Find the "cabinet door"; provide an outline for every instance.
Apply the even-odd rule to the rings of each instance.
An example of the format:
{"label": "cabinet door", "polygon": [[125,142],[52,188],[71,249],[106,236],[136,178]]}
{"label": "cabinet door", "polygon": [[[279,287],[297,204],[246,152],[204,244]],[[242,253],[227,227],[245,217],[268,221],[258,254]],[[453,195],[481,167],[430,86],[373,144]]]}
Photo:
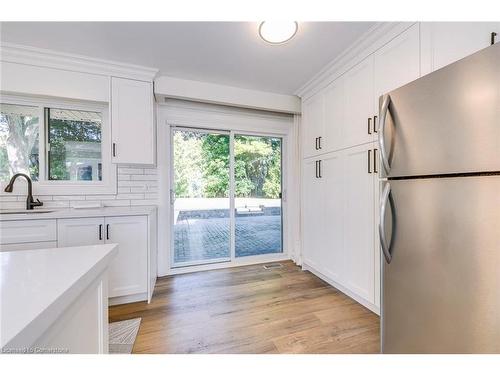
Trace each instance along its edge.
{"label": "cabinet door", "polygon": [[[370,56],[354,67],[345,74],[345,120],[344,135],[342,141],[344,147],[349,147],[373,141],[373,129],[372,118],[374,114],[373,99],[373,57]],[[368,126],[370,120],[370,127]]]}
{"label": "cabinet door", "polygon": [[334,151],[342,148],[343,144],[343,129],[345,122],[345,113],[344,78],[340,77],[329,85],[324,92],[324,138],[321,143],[322,148],[326,152]]}
{"label": "cabinet door", "polygon": [[500,40],[500,22],[423,22],[420,25],[421,31],[422,69],[422,74],[427,74],[434,71],[487,47],[491,44],[491,33],[496,31],[497,35],[496,40]]}
{"label": "cabinet door", "polygon": [[314,268],[320,271],[324,271],[323,268],[324,261],[322,258],[324,242],[324,232],[323,228],[324,224],[324,210],[323,189],[322,185],[323,181],[318,175],[317,166],[318,159],[305,161],[303,167],[303,196],[302,203],[303,251],[304,262]]}
{"label": "cabinet door", "polygon": [[415,24],[404,32],[385,45],[374,54],[374,102],[375,114],[378,114],[379,101],[379,97],[384,94],[408,83],[420,77],[420,62],[419,25]]}
{"label": "cabinet door", "polygon": [[81,246],[101,244],[104,243],[104,222],[103,218],[77,218],[73,219],[57,219],[58,247],[62,247]]}
{"label": "cabinet door", "polygon": [[321,263],[326,269],[322,272],[336,282],[342,283],[344,275],[343,269],[344,265],[343,244],[344,216],[343,214],[344,192],[343,150],[326,155],[321,162],[321,175],[323,180],[324,199],[322,203],[324,207],[324,232],[321,241],[323,247],[320,248],[321,254]]}
{"label": "cabinet door", "polygon": [[147,224],[147,216],[128,216],[124,217],[105,217],[106,235],[106,243],[116,243],[119,245],[118,250],[118,254],[111,264],[109,270],[109,297],[123,296],[128,295],[147,292],[148,247]]}
{"label": "cabinet door", "polygon": [[374,302],[374,225],[373,205],[374,195],[373,156],[373,144],[368,144],[344,150],[344,181],[345,185],[344,202],[344,242],[345,274],[344,283],[347,288],[372,303]]}
{"label": "cabinet door", "polygon": [[155,164],[155,136],[153,116],[153,96],[152,83],[148,82],[112,77],[111,101],[112,125],[113,151],[113,163],[120,163],[143,164]]}
{"label": "cabinet door", "polygon": [[303,115],[302,124],[301,124],[303,131],[303,147],[302,145],[303,153],[303,157],[305,158],[313,156],[319,153],[317,141],[317,138],[323,136],[324,115],[324,96],[322,92],[316,94],[312,97],[303,102]]}

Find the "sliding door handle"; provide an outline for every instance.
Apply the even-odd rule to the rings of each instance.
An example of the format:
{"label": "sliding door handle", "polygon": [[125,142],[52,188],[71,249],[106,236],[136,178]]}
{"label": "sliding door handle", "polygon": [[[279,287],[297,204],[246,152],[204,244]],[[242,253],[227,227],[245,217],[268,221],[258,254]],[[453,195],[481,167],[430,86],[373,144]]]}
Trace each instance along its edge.
{"label": "sliding door handle", "polygon": [[378,173],[377,166],[377,150],[375,147],[373,150],[373,172],[377,174]]}
{"label": "sliding door handle", "polygon": [[371,168],[371,150],[368,150],[367,153],[367,157],[368,173],[370,174],[372,173]]}
{"label": "sliding door handle", "polygon": [[368,117],[367,124],[367,132],[370,136],[372,134],[371,127],[371,119],[372,121],[371,116],[369,119]]}
{"label": "sliding door handle", "polygon": [[377,125],[377,121],[378,117],[376,114],[373,118],[373,129],[374,133],[378,133]]}
{"label": "sliding door handle", "polygon": [[[385,259],[388,264],[392,262],[392,255],[391,251],[393,240],[394,235],[396,228],[396,220],[394,203],[389,182],[387,182],[382,194],[380,202],[379,232],[380,245]],[[389,204],[391,209],[392,227],[392,231],[391,238],[388,243],[386,236],[385,217],[386,212],[387,204]]]}
{"label": "sliding door handle", "polygon": [[387,175],[390,171],[390,166],[387,151],[386,153],[385,136],[386,118],[389,111],[389,106],[391,102],[391,98],[389,95],[385,95],[382,100],[382,102],[379,115],[380,115],[379,128],[380,132],[378,137],[380,153],[382,161],[383,167]]}

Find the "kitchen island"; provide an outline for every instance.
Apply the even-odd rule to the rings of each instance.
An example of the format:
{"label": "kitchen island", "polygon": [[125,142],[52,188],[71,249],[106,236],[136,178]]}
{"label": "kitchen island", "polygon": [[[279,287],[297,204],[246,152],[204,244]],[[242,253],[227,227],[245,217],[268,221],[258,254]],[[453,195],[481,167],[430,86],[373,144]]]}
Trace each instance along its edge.
{"label": "kitchen island", "polygon": [[118,244],[100,245],[0,252],[0,347],[3,353],[108,353],[108,298],[107,271],[110,263],[118,252]]}

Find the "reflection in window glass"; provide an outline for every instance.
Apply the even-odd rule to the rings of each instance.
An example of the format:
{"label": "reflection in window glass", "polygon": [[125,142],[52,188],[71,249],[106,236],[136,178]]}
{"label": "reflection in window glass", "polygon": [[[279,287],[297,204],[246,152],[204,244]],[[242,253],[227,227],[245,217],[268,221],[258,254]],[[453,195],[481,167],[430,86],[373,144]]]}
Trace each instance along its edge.
{"label": "reflection in window glass", "polygon": [[102,116],[101,112],[45,108],[48,130],[48,140],[50,147],[48,158],[48,180],[95,181],[102,181],[102,156],[101,151],[102,129]]}
{"label": "reflection in window glass", "polygon": [[38,180],[39,174],[39,124],[38,107],[8,104],[0,104],[0,181],[7,181],[16,173],[24,173],[30,176],[34,181]]}

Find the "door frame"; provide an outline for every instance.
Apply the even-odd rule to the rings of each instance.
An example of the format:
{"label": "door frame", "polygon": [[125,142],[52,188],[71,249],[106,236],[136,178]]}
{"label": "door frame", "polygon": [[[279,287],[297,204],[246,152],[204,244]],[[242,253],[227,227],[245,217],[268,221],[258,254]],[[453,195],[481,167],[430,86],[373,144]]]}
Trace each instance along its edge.
{"label": "door frame", "polygon": [[[169,167],[169,254],[169,266],[171,273],[179,273],[195,271],[206,268],[208,269],[245,264],[261,263],[283,258],[288,259],[285,249],[285,235],[286,231],[285,224],[286,203],[285,196],[285,188],[284,181],[286,181],[285,168],[286,157],[285,154],[285,135],[251,131],[246,131],[195,127],[183,125],[179,126],[171,123],[168,127],[169,131],[169,154],[170,158]],[[173,136],[176,130],[181,130],[210,134],[214,134],[229,135],[229,183],[230,237],[230,256],[225,258],[209,259],[189,262],[175,263],[174,258],[174,226],[175,212],[173,208],[175,202],[174,191],[175,187],[174,172],[174,159]],[[281,190],[282,194],[281,203],[281,252],[277,253],[256,255],[241,257],[236,257],[236,244],[235,191],[234,156],[234,140],[237,135],[277,138],[281,139]]]}

